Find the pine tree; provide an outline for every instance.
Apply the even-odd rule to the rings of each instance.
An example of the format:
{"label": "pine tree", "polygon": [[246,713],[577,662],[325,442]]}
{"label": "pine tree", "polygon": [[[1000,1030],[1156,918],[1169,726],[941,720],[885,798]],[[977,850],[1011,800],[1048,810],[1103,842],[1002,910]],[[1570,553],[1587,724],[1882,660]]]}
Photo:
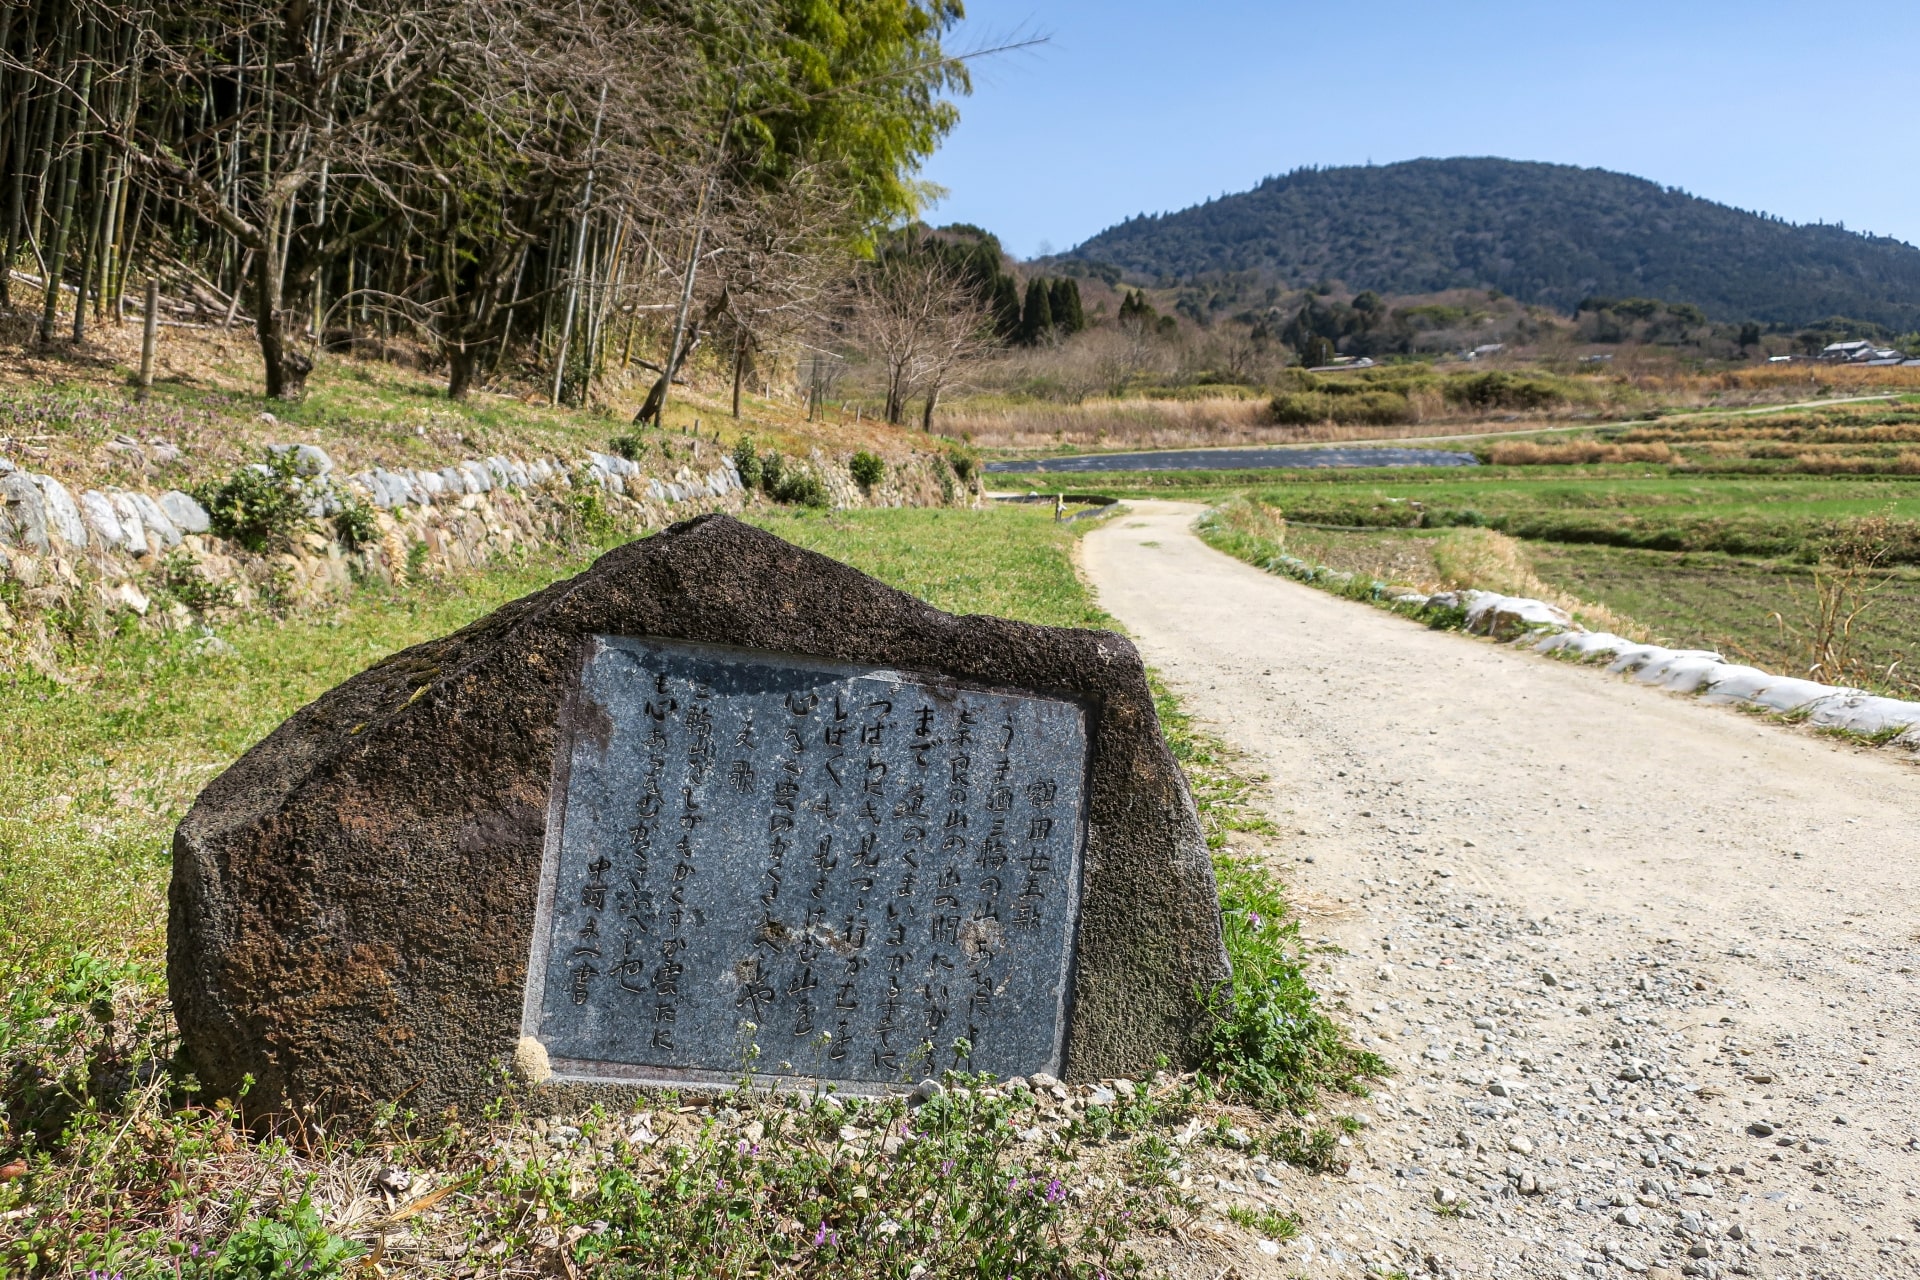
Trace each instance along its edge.
{"label": "pine tree", "polygon": [[1052,314],[1048,282],[1044,278],[1036,277],[1027,286],[1021,324],[1021,341],[1027,345],[1035,345],[1051,340],[1054,335],[1054,319]]}

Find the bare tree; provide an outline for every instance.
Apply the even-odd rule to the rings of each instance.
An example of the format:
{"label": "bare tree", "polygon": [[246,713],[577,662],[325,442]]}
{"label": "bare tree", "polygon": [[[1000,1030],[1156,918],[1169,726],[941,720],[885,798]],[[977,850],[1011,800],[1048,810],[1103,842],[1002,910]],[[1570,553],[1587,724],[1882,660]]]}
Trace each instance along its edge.
{"label": "bare tree", "polygon": [[897,425],[904,420],[907,402],[916,395],[924,396],[923,426],[930,431],[939,396],[965,364],[987,353],[994,345],[991,310],[977,290],[948,265],[928,255],[907,252],[888,254],[858,276],[848,328],[853,343],[881,366],[885,385],[887,422]]}
{"label": "bare tree", "polygon": [[302,303],[317,270],[352,244],[379,232],[380,219],[343,219],[358,194],[385,193],[382,172],[408,145],[405,130],[392,127],[458,50],[448,44],[438,7],[383,6],[378,0],[342,0],[314,8],[302,0],[231,0],[222,6],[228,59],[208,58],[205,23],[180,20],[151,28],[151,65],[157,79],[191,85],[210,102],[225,85],[236,85],[233,109],[194,139],[212,143],[186,153],[171,138],[140,126],[129,129],[119,141],[130,158],[173,197],[218,227],[251,254],[251,293],[269,397],[300,399],[313,364],[300,339],[307,326]]}

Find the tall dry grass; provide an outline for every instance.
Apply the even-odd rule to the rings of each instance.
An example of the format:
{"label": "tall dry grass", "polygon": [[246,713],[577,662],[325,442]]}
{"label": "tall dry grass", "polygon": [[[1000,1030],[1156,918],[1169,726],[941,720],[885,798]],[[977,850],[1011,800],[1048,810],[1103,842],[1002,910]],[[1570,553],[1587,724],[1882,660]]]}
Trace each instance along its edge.
{"label": "tall dry grass", "polygon": [[1623,445],[1588,441],[1549,443],[1521,440],[1492,445],[1487,451],[1486,457],[1492,464],[1520,466],[1613,463],[1668,463],[1674,460],[1673,451],[1664,443],[1630,444]]}
{"label": "tall dry grass", "polygon": [[1488,528],[1449,529],[1433,540],[1433,561],[1441,590],[1483,590],[1542,600],[1557,606],[1585,626],[1644,642],[1651,637],[1644,627],[1605,606],[1582,600],[1544,581],[1536,573],[1525,545],[1519,540]]}
{"label": "tall dry grass", "polygon": [[[992,407],[961,404],[942,411],[938,430],[986,449],[1038,449],[1064,446],[1123,449],[1155,449],[1354,442],[1474,435],[1487,431],[1487,418],[1383,424],[1334,424],[1277,425],[1270,421],[1267,401],[1225,397],[1189,400],[1101,399],[1075,404],[1040,403]],[[1547,423],[1501,418],[1497,424],[1501,430],[1524,430]]]}
{"label": "tall dry grass", "polygon": [[1465,527],[1434,531],[1391,530],[1347,532],[1291,526],[1279,509],[1256,500],[1244,499],[1226,503],[1218,511],[1217,521],[1259,548],[1263,556],[1282,552],[1319,565],[1430,594],[1442,591],[1481,590],[1542,600],[1562,608],[1583,625],[1643,642],[1653,638],[1644,626],[1606,607],[1583,600],[1539,578],[1524,542],[1490,529]]}

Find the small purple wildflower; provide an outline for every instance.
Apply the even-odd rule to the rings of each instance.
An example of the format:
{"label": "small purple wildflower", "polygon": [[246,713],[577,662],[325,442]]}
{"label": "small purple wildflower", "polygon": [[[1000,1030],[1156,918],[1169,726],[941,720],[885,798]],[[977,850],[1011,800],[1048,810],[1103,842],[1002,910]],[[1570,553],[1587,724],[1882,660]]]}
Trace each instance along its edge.
{"label": "small purple wildflower", "polygon": [[1066,1194],[1059,1179],[1055,1178],[1049,1182],[1045,1195],[1047,1202],[1051,1204],[1059,1204],[1065,1200]]}
{"label": "small purple wildflower", "polygon": [[1257,930],[1262,927],[1262,918],[1258,912],[1249,912],[1249,920],[1251,927]]}

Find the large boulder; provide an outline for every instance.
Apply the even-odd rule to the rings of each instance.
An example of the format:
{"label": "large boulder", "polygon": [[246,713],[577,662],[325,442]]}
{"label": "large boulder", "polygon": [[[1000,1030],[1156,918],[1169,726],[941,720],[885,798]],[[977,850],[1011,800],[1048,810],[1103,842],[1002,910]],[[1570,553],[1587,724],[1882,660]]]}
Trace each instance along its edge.
{"label": "large boulder", "polygon": [[[935,685],[1066,699],[1084,710],[1083,844],[1060,1075],[1081,1080],[1148,1073],[1159,1058],[1191,1063],[1206,1022],[1207,995],[1228,978],[1212,867],[1193,804],[1161,735],[1138,653],[1119,635],[946,614],[849,568],[723,516],[705,516],[610,552],[584,573],[515,602],[455,634],[403,651],[354,677],[295,714],[208,786],[176,831],[170,899],[168,979],[187,1060],[215,1095],[235,1095],[250,1075],[249,1109],[308,1107],[363,1116],[385,1101],[424,1111],[487,1099],[522,1045],[541,884],[550,817],[566,787],[567,711],[606,636],[704,644],[894,672]],[[603,751],[620,726],[598,733]]]}

